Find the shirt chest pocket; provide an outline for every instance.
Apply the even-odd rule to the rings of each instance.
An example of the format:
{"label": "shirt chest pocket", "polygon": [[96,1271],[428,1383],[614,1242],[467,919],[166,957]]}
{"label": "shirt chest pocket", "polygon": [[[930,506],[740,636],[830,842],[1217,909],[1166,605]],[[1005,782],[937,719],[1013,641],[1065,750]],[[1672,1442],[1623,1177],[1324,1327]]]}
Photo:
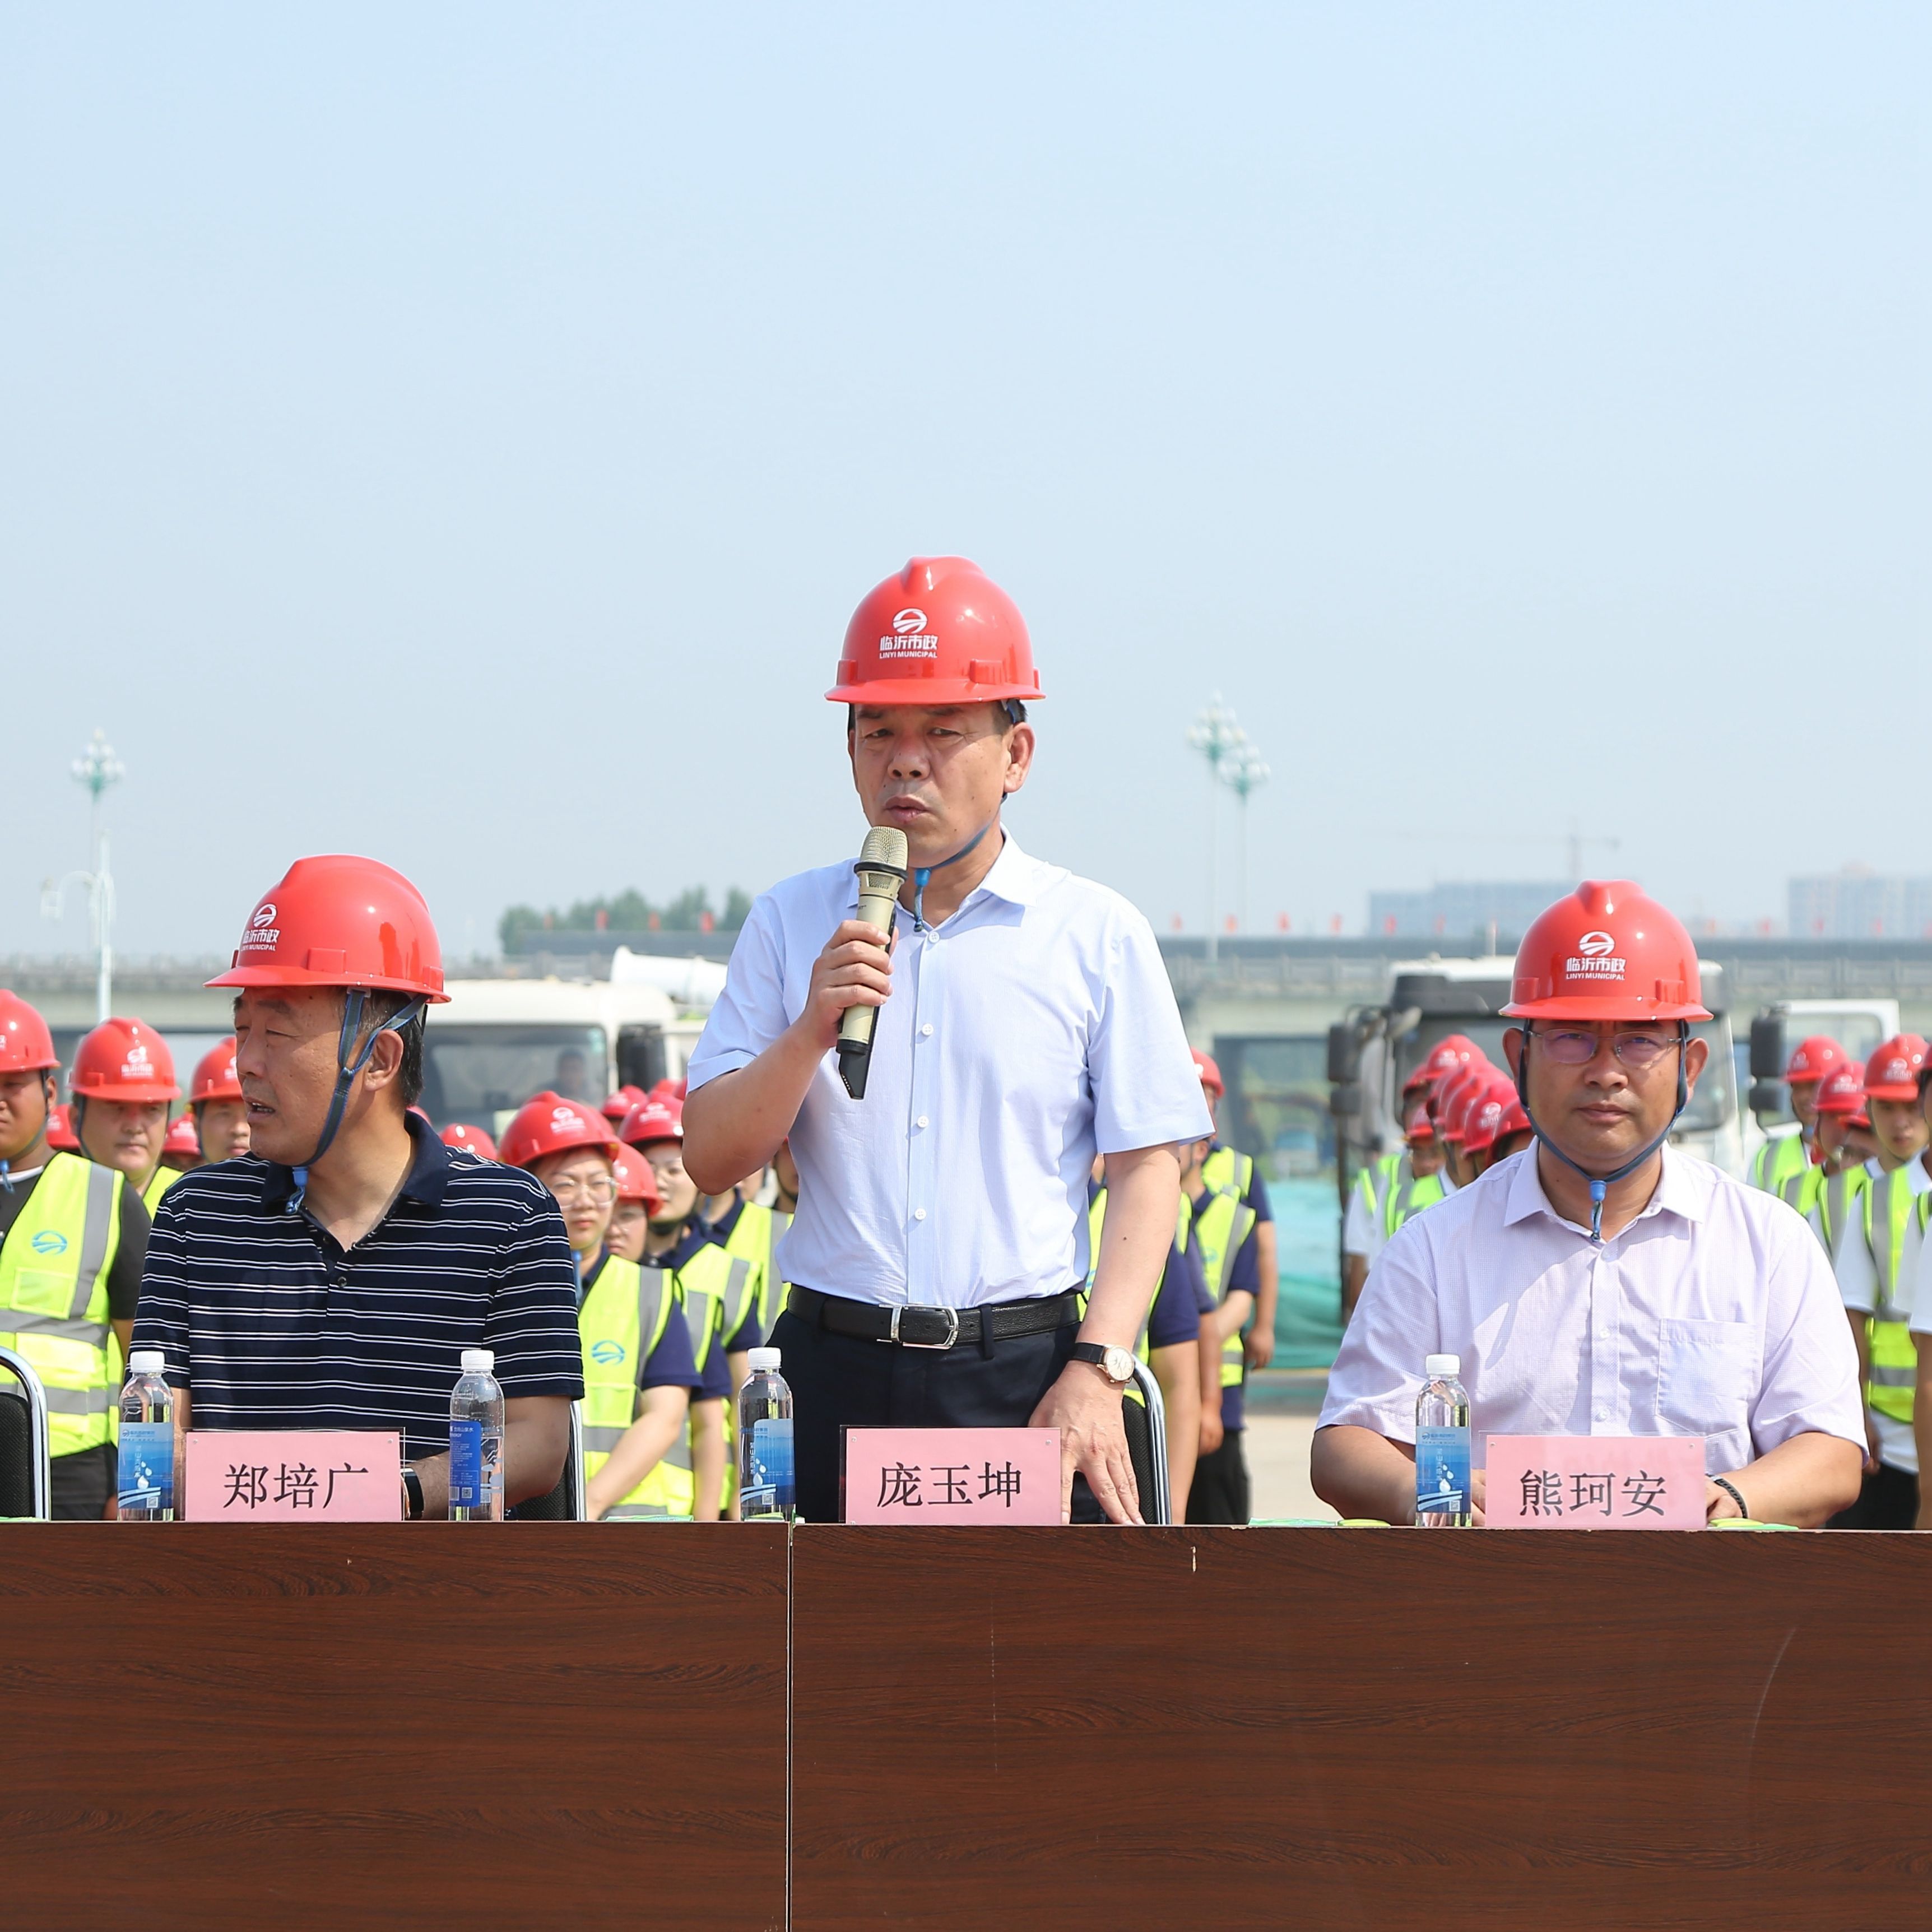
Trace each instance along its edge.
{"label": "shirt chest pocket", "polygon": [[69,1314],[76,1285],[74,1275],[56,1270],[22,1268],[17,1272],[10,1304],[23,1312],[65,1317]]}
{"label": "shirt chest pocket", "polygon": [[1708,1319],[1666,1319],[1660,1326],[1658,1403],[1660,1420],[1684,1432],[1709,1435],[1724,1434],[1744,1426],[1757,1382],[1757,1331],[1752,1324]]}

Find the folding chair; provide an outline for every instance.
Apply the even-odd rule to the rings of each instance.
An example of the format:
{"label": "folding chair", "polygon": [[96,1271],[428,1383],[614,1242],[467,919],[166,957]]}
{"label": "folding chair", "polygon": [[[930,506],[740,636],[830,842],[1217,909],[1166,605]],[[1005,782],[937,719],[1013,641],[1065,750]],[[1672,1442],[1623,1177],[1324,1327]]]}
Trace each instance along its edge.
{"label": "folding chair", "polygon": [[44,1390],[37,1373],[23,1358],[10,1349],[0,1347],[0,1368],[11,1372],[19,1386],[0,1388],[0,1516],[48,1520],[51,1516],[50,1430]]}
{"label": "folding chair", "polygon": [[556,1486],[544,1496],[527,1499],[506,1511],[508,1519],[518,1521],[581,1521],[585,1520],[584,1461],[580,1404],[573,1402],[570,1408],[569,1440],[563,1468]]}

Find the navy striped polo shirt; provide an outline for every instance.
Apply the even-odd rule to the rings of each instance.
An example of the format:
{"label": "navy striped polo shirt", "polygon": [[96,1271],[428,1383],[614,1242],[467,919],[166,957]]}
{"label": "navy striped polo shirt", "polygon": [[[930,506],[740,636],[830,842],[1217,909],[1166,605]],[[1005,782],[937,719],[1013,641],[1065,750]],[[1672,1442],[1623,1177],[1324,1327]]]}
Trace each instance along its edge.
{"label": "navy striped polo shirt", "polygon": [[583,1396],[574,1264],[554,1198],[532,1174],[446,1147],[420,1118],[408,1117],[415,1159],[395,1201],[377,1227],[346,1251],[297,1204],[292,1171],[250,1156],[188,1172],[162,1198],[148,1243],[133,1346],[162,1350],[169,1382],[190,1388],[196,1429],[401,1429],[406,1456],[434,1456],[448,1450],[449,1402],[464,1348],[490,1348],[506,1397]]}

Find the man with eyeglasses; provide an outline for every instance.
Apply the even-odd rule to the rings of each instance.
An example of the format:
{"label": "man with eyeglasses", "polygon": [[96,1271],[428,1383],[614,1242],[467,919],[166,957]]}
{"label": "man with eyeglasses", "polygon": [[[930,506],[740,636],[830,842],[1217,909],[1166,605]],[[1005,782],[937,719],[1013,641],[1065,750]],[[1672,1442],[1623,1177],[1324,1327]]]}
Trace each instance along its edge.
{"label": "man with eyeglasses", "polygon": [[1708,1058],[1689,1024],[1705,1019],[1695,950],[1680,922],[1628,882],[1588,882],[1534,921],[1516,956],[1505,1048],[1534,1141],[1401,1229],[1380,1257],[1333,1370],[1312,1458],[1315,1487],[1346,1516],[1414,1520],[1414,1409],[1428,1354],[1458,1353],[1472,1400],[1479,1514],[1489,1436],[1699,1436],[1706,1438],[1706,1514],[1816,1527],[1857,1496],[1864,1440],[1856,1358],[1828,1261],[1789,1205],[1666,1144]]}

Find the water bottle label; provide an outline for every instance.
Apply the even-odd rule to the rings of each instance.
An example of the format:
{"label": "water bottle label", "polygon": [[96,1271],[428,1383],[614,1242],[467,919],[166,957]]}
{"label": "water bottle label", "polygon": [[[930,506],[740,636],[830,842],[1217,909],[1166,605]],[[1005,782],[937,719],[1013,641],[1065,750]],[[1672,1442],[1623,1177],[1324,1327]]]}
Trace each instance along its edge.
{"label": "water bottle label", "polygon": [[779,1515],[791,1511],[794,1506],[794,1420],[788,1418],[760,1419],[752,1424],[748,1479],[740,1496],[741,1514],[746,1516]]}
{"label": "water bottle label", "polygon": [[1417,1439],[1417,1513],[1465,1515],[1471,1512],[1471,1432],[1465,1427],[1441,1426],[1419,1428]]}
{"label": "water bottle label", "polygon": [[174,1429],[172,1422],[122,1422],[120,1426],[118,1492],[119,1508],[152,1510],[172,1509],[174,1499]]}

